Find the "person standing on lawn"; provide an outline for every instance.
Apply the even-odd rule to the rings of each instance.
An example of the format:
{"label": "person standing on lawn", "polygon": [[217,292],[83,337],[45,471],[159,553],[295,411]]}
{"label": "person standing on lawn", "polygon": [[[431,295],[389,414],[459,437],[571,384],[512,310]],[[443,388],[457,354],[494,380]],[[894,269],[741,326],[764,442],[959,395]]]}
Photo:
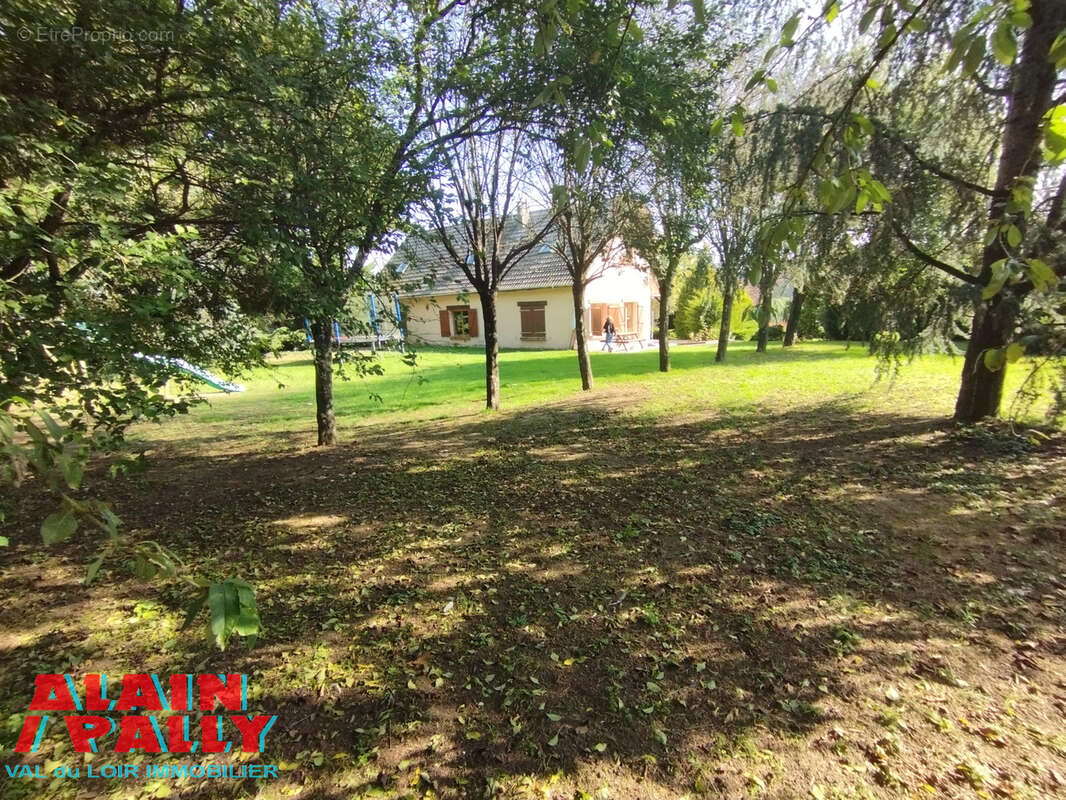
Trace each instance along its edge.
{"label": "person standing on lawn", "polygon": [[605,349],[609,352],[613,352],[613,347],[612,347],[616,329],[609,316],[604,323],[603,330],[605,340],[603,349]]}

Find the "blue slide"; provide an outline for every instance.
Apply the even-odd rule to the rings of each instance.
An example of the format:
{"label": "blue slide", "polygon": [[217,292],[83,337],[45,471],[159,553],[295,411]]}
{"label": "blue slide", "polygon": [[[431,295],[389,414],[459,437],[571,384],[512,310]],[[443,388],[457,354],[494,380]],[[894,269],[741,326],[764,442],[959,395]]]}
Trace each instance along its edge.
{"label": "blue slide", "polygon": [[236,393],[245,391],[245,387],[239,384],[229,382],[204,369],[179,358],[167,358],[160,356],[151,356],[140,354],[134,355],[155,364],[164,365],[182,371],[215,388],[226,393]]}

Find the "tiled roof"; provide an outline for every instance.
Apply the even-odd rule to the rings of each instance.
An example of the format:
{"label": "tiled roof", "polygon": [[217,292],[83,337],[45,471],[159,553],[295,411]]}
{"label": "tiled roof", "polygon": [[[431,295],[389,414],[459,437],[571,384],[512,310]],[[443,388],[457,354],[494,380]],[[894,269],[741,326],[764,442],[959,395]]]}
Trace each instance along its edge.
{"label": "tiled roof", "polygon": [[[473,288],[463,272],[447,252],[438,236],[430,231],[420,235],[412,234],[400,246],[384,267],[396,275],[401,285],[400,294],[407,296],[420,296],[472,292]],[[502,280],[499,287],[500,291],[570,286],[571,279],[565,263],[553,247],[557,235],[553,229],[528,253],[516,263]],[[542,228],[550,212],[546,210],[530,211],[529,224],[523,225],[516,214],[508,218],[502,236],[505,248],[508,242],[519,242]],[[464,240],[461,234],[454,237],[457,243]]]}

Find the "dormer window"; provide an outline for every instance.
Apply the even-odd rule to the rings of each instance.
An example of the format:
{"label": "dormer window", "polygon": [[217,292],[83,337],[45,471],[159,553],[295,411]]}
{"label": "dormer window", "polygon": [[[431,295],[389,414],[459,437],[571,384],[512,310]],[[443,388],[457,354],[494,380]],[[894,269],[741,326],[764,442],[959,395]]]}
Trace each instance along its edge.
{"label": "dormer window", "polygon": [[470,252],[465,260],[468,265],[473,265],[475,262],[475,256],[473,252]]}
{"label": "dormer window", "polygon": [[542,244],[538,249],[538,254],[546,254],[551,252],[550,246],[546,244]]}
{"label": "dormer window", "polygon": [[402,274],[406,270],[408,266],[408,262],[405,261],[398,264],[395,270],[397,274]]}

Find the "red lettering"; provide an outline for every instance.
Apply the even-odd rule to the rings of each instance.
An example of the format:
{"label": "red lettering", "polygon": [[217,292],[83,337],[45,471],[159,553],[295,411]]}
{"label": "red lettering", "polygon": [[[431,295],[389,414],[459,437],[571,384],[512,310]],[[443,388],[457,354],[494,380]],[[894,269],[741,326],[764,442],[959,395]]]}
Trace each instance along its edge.
{"label": "red lettering", "polygon": [[227,674],[224,681],[220,676],[209,674],[202,674],[197,677],[200,702],[200,710],[209,711],[214,709],[216,698],[225,709],[234,711],[243,710],[242,701],[242,675],[238,674]]}
{"label": "red lettering", "polygon": [[60,674],[38,674],[35,678],[35,691],[29,707],[30,710],[39,711],[70,711],[77,710],[76,698],[72,695],[64,676]]}
{"label": "red lettering", "polygon": [[122,689],[120,696],[115,706],[116,710],[128,711],[138,707],[148,710],[164,710],[164,700],[157,691],[150,675],[144,674],[128,674],[123,676]]}
{"label": "red lettering", "polygon": [[110,733],[112,725],[110,718],[100,716],[79,716],[71,715],[64,718],[71,741],[75,750],[80,753],[97,752],[95,740]]}
{"label": "red lettering", "polygon": [[242,752],[261,752],[261,736],[265,740],[265,734],[277,718],[273,716],[259,715],[252,717],[231,716],[230,719],[240,732],[242,737]]}
{"label": "red lettering", "polygon": [[15,747],[16,752],[25,753],[31,752],[36,738],[38,729],[40,725],[44,724],[42,716],[28,716],[25,719]]}
{"label": "red lettering", "polygon": [[192,683],[190,674],[172,674],[170,678],[171,700],[172,709],[177,710],[192,710],[190,691]]}
{"label": "red lettering", "polygon": [[133,750],[142,750],[148,753],[159,753],[162,749],[154,729],[148,716],[135,715],[123,717],[120,722],[118,739],[115,746],[115,752],[129,752]]}
{"label": "red lettering", "polygon": [[201,734],[203,745],[203,751],[207,753],[218,753],[225,752],[229,742],[222,737],[222,716],[204,716],[201,721]]}
{"label": "red lettering", "polygon": [[98,674],[89,674],[85,676],[84,684],[86,692],[85,709],[89,711],[104,711],[109,710],[111,701],[106,697],[106,676]]}
{"label": "red lettering", "polygon": [[182,716],[172,716],[166,719],[168,739],[168,750],[172,753],[188,753],[192,751],[192,744],[187,737],[187,729],[188,717]]}

